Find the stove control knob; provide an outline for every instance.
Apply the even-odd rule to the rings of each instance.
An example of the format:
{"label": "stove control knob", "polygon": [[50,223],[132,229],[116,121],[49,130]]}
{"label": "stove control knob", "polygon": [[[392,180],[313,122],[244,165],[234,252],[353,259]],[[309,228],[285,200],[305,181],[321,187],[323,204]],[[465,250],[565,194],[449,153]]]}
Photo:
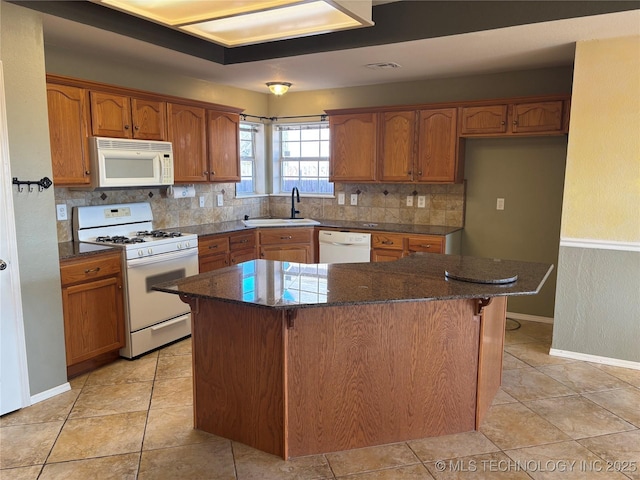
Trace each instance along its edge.
{"label": "stove control knob", "polygon": [[147,251],[150,256],[153,252],[152,248],[149,247],[147,250]]}
{"label": "stove control knob", "polygon": [[188,241],[185,242],[185,247],[188,248],[190,247],[190,242]]}
{"label": "stove control knob", "polygon": [[181,250],[182,249],[182,245],[181,243],[177,243],[176,246],[178,250]]}
{"label": "stove control knob", "polygon": [[137,251],[138,256],[141,257],[144,255],[143,249],[142,251],[141,249]]}

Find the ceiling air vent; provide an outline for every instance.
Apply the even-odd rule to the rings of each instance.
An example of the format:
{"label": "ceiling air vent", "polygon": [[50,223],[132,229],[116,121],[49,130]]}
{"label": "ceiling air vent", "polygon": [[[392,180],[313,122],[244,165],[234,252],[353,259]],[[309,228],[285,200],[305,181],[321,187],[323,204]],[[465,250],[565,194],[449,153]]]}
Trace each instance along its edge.
{"label": "ceiling air vent", "polygon": [[364,65],[368,68],[376,70],[401,68],[401,65],[398,64],[394,62],[382,62],[380,63],[375,63]]}

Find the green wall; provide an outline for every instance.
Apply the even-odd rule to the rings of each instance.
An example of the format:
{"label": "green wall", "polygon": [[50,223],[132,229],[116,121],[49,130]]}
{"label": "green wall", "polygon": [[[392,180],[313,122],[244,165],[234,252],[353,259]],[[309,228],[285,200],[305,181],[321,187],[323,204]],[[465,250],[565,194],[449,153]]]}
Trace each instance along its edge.
{"label": "green wall", "polygon": [[[466,139],[465,177],[467,182],[466,197],[465,226],[462,237],[462,254],[467,255],[549,263],[557,265],[563,188],[567,143],[567,136],[509,139]],[[553,318],[556,277],[555,268],[538,296],[509,297],[507,311]],[[496,210],[496,198],[505,198],[505,208],[501,211]]]}

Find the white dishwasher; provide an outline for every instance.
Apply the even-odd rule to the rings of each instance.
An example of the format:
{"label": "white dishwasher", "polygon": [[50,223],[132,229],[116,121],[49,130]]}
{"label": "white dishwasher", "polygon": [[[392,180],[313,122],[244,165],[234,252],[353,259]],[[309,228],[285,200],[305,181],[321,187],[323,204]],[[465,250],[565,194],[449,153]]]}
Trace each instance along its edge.
{"label": "white dishwasher", "polygon": [[367,233],[363,233],[336,231],[331,231],[319,230],[319,263],[357,263],[370,262],[371,235]]}

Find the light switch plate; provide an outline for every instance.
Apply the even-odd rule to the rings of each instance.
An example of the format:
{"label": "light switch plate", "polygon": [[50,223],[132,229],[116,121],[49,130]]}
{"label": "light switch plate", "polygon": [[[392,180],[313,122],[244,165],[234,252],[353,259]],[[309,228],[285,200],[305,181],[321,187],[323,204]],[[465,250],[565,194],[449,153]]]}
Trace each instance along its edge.
{"label": "light switch plate", "polygon": [[338,193],[338,204],[340,205],[344,205],[345,203],[345,194],[343,193]]}
{"label": "light switch plate", "polygon": [[205,206],[205,196],[200,196],[199,199],[199,207],[202,208]]}
{"label": "light switch plate", "polygon": [[217,206],[223,206],[223,194],[217,194]]}
{"label": "light switch plate", "polygon": [[353,205],[357,205],[358,203],[358,195],[356,194],[351,194],[350,199],[350,204]]}
{"label": "light switch plate", "polygon": [[504,210],[504,198],[497,198],[496,206],[496,210]]}
{"label": "light switch plate", "polygon": [[418,196],[418,208],[425,208],[426,206],[426,196]]}
{"label": "light switch plate", "polygon": [[67,208],[66,204],[57,204],[56,207],[57,216],[57,220],[61,221],[69,219],[68,218],[67,212]]}
{"label": "light switch plate", "polygon": [[413,196],[407,196],[406,199],[406,206],[410,207],[413,206]]}

